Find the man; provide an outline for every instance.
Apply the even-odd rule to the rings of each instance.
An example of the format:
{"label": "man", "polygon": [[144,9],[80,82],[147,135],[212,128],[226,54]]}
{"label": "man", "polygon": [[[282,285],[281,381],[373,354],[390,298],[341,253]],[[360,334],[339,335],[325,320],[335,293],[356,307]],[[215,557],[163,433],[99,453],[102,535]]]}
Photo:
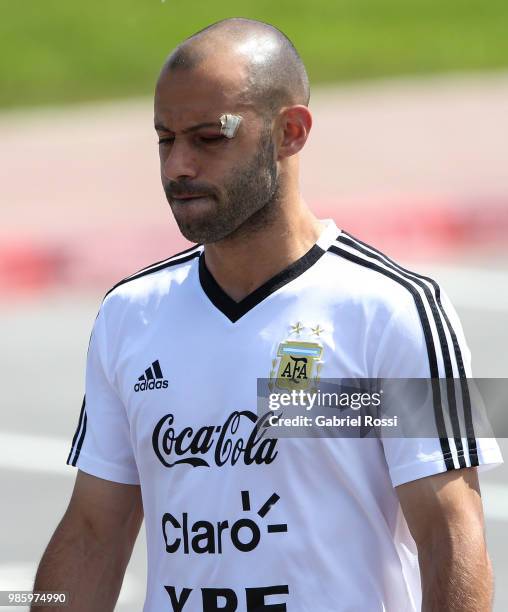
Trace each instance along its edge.
{"label": "man", "polygon": [[[402,269],[380,253],[338,229],[333,222],[316,219],[299,195],[298,156],[311,130],[308,78],[300,58],[289,40],[273,26],[246,19],[229,19],[208,27],[177,46],[163,66],[155,91],[155,127],[158,132],[162,185],[182,235],[199,245],[124,279],[107,293],[95,323],[88,352],[85,399],[67,463],[79,468],[71,502],[41,561],[34,588],[70,591],[72,611],[113,610],[144,512],[148,546],[148,581],[144,612],[178,611],[321,612],[489,611],[492,599],[492,573],[486,546],[476,466],[502,461],[495,440],[474,438],[449,425],[439,438],[413,439],[275,437],[259,424],[256,409],[256,381],[263,378],[291,389],[321,378],[464,378],[469,372],[469,356],[458,320],[445,295],[434,282]],[[464,397],[460,405],[467,423],[468,404]]]}

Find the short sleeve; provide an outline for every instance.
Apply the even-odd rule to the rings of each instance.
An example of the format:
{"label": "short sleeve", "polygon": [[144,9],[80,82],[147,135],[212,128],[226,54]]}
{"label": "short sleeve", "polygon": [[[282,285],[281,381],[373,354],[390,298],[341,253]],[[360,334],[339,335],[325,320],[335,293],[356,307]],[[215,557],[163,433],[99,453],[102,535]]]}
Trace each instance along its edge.
{"label": "short sleeve", "polygon": [[453,389],[460,391],[447,396],[447,384],[441,402],[458,416],[454,425],[448,417],[438,426],[440,406],[431,418],[436,420],[436,437],[382,437],[381,440],[393,487],[416,479],[451,470],[474,466],[484,469],[504,462],[495,437],[476,437],[472,415],[471,397],[467,390],[467,379],[472,377],[470,351],[467,345],[459,318],[449,299],[437,283],[428,279],[418,279],[408,291],[406,300],[393,314],[381,337],[375,361],[376,377],[385,379],[442,378],[454,379]]}
{"label": "short sleeve", "polygon": [[66,463],[97,477],[125,484],[139,484],[139,478],[135,459],[132,448],[129,424],[124,406],[113,386],[107,365],[107,340],[102,312],[100,311],[93,328],[87,355],[85,393],[76,431],[73,438],[70,452]]}

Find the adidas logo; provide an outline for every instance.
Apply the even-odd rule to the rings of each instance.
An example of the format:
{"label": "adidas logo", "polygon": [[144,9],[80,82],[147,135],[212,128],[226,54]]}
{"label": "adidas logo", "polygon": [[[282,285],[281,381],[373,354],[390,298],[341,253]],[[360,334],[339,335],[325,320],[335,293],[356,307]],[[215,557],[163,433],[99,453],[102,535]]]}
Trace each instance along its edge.
{"label": "adidas logo", "polygon": [[168,387],[168,381],[164,379],[164,377],[158,360],[155,360],[145,371],[143,375],[138,378],[138,382],[134,386],[134,391],[136,392],[148,390],[159,389]]}

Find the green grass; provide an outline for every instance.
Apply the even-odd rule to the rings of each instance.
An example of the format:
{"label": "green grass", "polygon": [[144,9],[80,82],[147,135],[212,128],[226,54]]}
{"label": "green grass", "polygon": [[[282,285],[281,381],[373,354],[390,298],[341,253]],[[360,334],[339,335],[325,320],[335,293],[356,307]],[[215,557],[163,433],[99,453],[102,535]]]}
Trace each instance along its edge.
{"label": "green grass", "polygon": [[151,94],[160,65],[172,47],[189,34],[221,18],[238,15],[269,21],[286,32],[300,51],[307,66],[313,83],[339,81],[397,75],[464,70],[482,70],[508,66],[508,0],[275,0],[237,1],[125,0],[0,0],[0,106],[38,105]]}

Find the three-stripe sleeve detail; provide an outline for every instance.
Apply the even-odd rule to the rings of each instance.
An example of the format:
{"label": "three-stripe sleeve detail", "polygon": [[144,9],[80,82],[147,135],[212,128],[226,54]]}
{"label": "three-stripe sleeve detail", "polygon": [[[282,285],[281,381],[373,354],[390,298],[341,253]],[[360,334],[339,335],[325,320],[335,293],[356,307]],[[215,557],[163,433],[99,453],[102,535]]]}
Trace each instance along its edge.
{"label": "three-stripe sleeve detail", "polygon": [[[432,313],[439,339],[447,383],[447,391],[450,419],[452,426],[460,467],[466,466],[458,416],[457,401],[455,393],[456,388],[452,363],[452,358],[454,358],[460,386],[469,457],[472,466],[478,466],[478,455],[473,423],[471,403],[468,383],[461,350],[456,333],[442,303],[439,284],[433,279],[409,270],[401,266],[378,250],[344,231],[338,240],[361,252],[367,256],[375,259],[414,282],[423,290]],[[443,325],[443,320],[452,342],[453,351],[451,351]]]}
{"label": "three-stripe sleeve detail", "polygon": [[69,465],[76,466],[84,439],[85,438],[87,421],[86,408],[86,396],[83,400],[76,430],[73,438],[70,452],[66,462]]}
{"label": "three-stripe sleeve detail", "polygon": [[[339,237],[336,244],[331,246],[329,250],[353,262],[378,272],[400,284],[412,295],[422,326],[429,362],[430,377],[434,379],[440,378],[438,358],[434,336],[426,307],[430,310],[437,334],[437,341],[440,347],[446,378],[450,379],[447,385],[447,391],[454,442],[457,452],[457,459],[460,467],[466,467],[459,424],[451,358],[443,323],[435,296],[423,279],[392,262],[381,253],[362,243],[351,236],[343,233]],[[453,455],[446,432],[440,386],[432,384],[435,422],[445,463],[447,470],[454,469]],[[476,453],[470,453],[472,466],[476,457]]]}

